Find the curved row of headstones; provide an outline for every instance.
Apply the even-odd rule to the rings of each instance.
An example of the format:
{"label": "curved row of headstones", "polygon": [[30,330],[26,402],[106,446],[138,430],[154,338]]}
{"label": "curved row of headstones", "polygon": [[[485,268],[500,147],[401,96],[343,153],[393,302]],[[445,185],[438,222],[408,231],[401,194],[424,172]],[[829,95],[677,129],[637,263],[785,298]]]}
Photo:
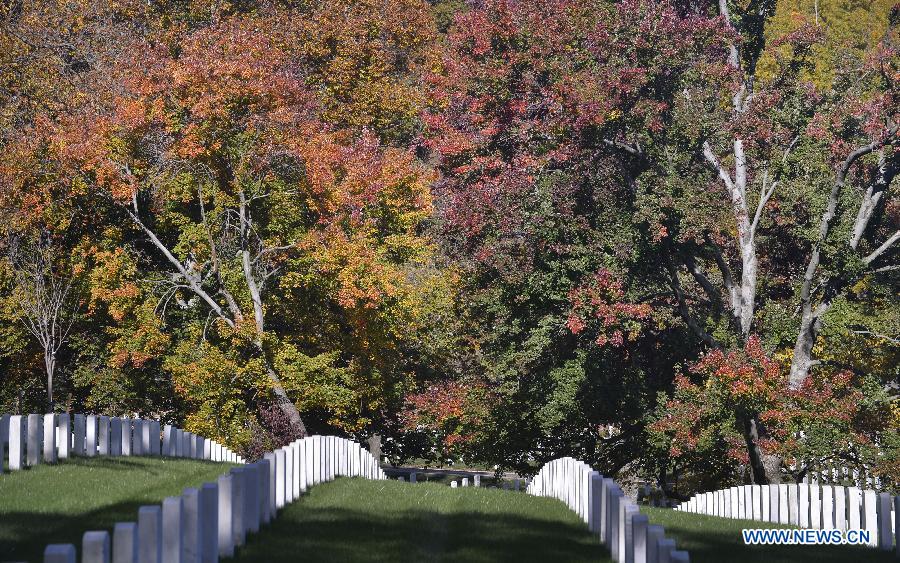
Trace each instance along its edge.
{"label": "curved row of headstones", "polygon": [[675,510],[721,517],[790,525],[806,528],[829,530],[865,530],[869,532],[869,546],[888,551],[894,548],[900,557],[900,530],[896,523],[896,517],[900,512],[900,496],[852,487],[811,484],[745,485],[722,490],[697,494],[678,506]]}
{"label": "curved row of headstones", "polygon": [[601,542],[610,550],[613,560],[619,563],[686,563],[690,561],[688,552],[675,550],[675,541],[666,537],[662,526],[650,525],[647,516],[640,513],[637,505],[625,496],[621,488],[614,480],[604,477],[585,463],[568,457],[550,461],[543,466],[526,489],[529,494],[555,498],[563,502],[587,524],[591,533],[598,534]]}
{"label": "curved row of headstones", "polygon": [[72,456],[90,457],[101,456],[168,456],[238,463],[244,463],[240,456],[222,444],[170,425],[162,429],[159,421],[146,419],[82,414],[52,414],[0,415],[0,473],[3,473],[3,462],[8,451],[8,467],[12,472],[45,463],[54,463]]}
{"label": "curved row of headstones", "polygon": [[[181,496],[167,497],[160,505],[140,506],[136,522],[117,523],[111,533],[105,530],[86,532],[83,537],[80,562],[85,563],[213,563],[222,558],[234,557],[236,548],[245,544],[248,534],[254,533],[277,516],[278,511],[296,500],[312,486],[342,476],[381,479],[387,478],[374,457],[357,443],[336,436],[311,436],[266,454],[259,461],[235,467],[212,483],[184,490]],[[44,563],[74,563],[78,562],[76,546],[71,544],[52,544],[47,546],[44,555]]]}

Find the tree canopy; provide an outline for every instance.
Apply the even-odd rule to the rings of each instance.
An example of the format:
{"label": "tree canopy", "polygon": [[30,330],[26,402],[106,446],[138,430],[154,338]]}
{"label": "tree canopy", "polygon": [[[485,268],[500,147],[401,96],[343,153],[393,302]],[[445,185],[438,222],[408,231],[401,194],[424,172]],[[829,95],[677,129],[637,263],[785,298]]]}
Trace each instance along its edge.
{"label": "tree canopy", "polygon": [[[852,2],[624,0],[347,1],[25,2],[0,3],[0,220],[5,260],[0,263],[0,404],[7,409],[81,408],[115,414],[140,413],[180,422],[251,455],[310,432],[380,433],[392,459],[462,460],[526,472],[559,455],[575,455],[605,470],[657,481],[676,496],[733,482],[775,483],[841,467],[859,471],[893,487],[900,476],[900,310],[898,299],[900,124],[900,5],[874,0]],[[58,301],[66,332],[37,331],[22,303],[43,304],[49,288],[66,288]]]}

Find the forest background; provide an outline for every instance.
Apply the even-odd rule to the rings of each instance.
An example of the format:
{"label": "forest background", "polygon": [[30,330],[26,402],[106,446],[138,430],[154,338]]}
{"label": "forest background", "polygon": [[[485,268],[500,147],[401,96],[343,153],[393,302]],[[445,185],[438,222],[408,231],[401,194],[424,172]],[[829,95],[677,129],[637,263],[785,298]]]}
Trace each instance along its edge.
{"label": "forest background", "polygon": [[861,471],[891,488],[900,481],[900,309],[898,299],[900,231],[898,103],[900,8],[893,0],[478,0],[1,0],[0,13],[0,409],[7,412],[84,411],[157,417],[220,441],[250,457],[309,433],[339,433],[363,440],[377,434],[392,460],[460,461],[525,472],[564,454],[585,460],[606,473],[655,480],[680,496],[737,482],[786,482],[835,467]]}

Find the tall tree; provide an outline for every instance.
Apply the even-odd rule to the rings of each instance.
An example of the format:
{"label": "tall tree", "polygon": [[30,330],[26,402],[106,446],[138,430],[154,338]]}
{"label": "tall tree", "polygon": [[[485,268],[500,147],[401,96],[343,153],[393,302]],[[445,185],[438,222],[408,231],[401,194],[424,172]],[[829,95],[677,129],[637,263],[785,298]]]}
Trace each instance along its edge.
{"label": "tall tree", "polygon": [[20,313],[22,322],[41,347],[43,355],[46,378],[46,392],[50,413],[55,411],[54,386],[54,376],[57,370],[58,354],[67,341],[78,314],[80,303],[75,276],[70,272],[60,271],[61,261],[59,256],[55,255],[52,245],[47,236],[42,236],[36,241],[24,241],[14,238],[8,246],[8,256],[15,280],[13,299]]}

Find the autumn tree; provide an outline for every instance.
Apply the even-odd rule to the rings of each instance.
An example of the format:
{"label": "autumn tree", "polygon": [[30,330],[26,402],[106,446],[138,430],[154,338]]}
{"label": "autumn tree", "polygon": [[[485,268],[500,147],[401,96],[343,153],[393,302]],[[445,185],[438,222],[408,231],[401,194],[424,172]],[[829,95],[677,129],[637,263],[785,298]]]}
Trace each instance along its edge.
{"label": "autumn tree", "polygon": [[93,286],[90,313],[107,326],[107,366],[116,372],[153,367],[167,370],[187,403],[189,427],[209,427],[245,445],[269,400],[289,420],[295,436],[306,432],[297,407],[314,413],[318,422],[355,431],[377,422],[387,394],[410,375],[398,339],[407,332],[418,299],[412,293],[412,270],[426,261],[430,246],[416,232],[430,210],[429,173],[406,149],[385,149],[365,127],[345,129],[325,122],[318,94],[304,80],[304,62],[284,49],[285,12],[268,12],[263,16],[235,16],[162,42],[136,35],[141,48],[119,54],[111,87],[62,113],[37,113],[38,126],[26,127],[10,147],[21,159],[4,160],[6,204],[23,220],[46,223],[51,209],[68,208],[71,227],[92,225],[93,233],[69,228],[84,258]]}
{"label": "autumn tree", "polygon": [[15,280],[15,288],[12,297],[19,311],[21,320],[42,349],[46,379],[46,393],[50,412],[55,411],[54,381],[60,349],[66,344],[77,318],[80,301],[76,279],[72,272],[60,271],[60,258],[55,254],[51,243],[46,236],[42,236],[36,241],[10,240],[8,247],[8,257]]}

